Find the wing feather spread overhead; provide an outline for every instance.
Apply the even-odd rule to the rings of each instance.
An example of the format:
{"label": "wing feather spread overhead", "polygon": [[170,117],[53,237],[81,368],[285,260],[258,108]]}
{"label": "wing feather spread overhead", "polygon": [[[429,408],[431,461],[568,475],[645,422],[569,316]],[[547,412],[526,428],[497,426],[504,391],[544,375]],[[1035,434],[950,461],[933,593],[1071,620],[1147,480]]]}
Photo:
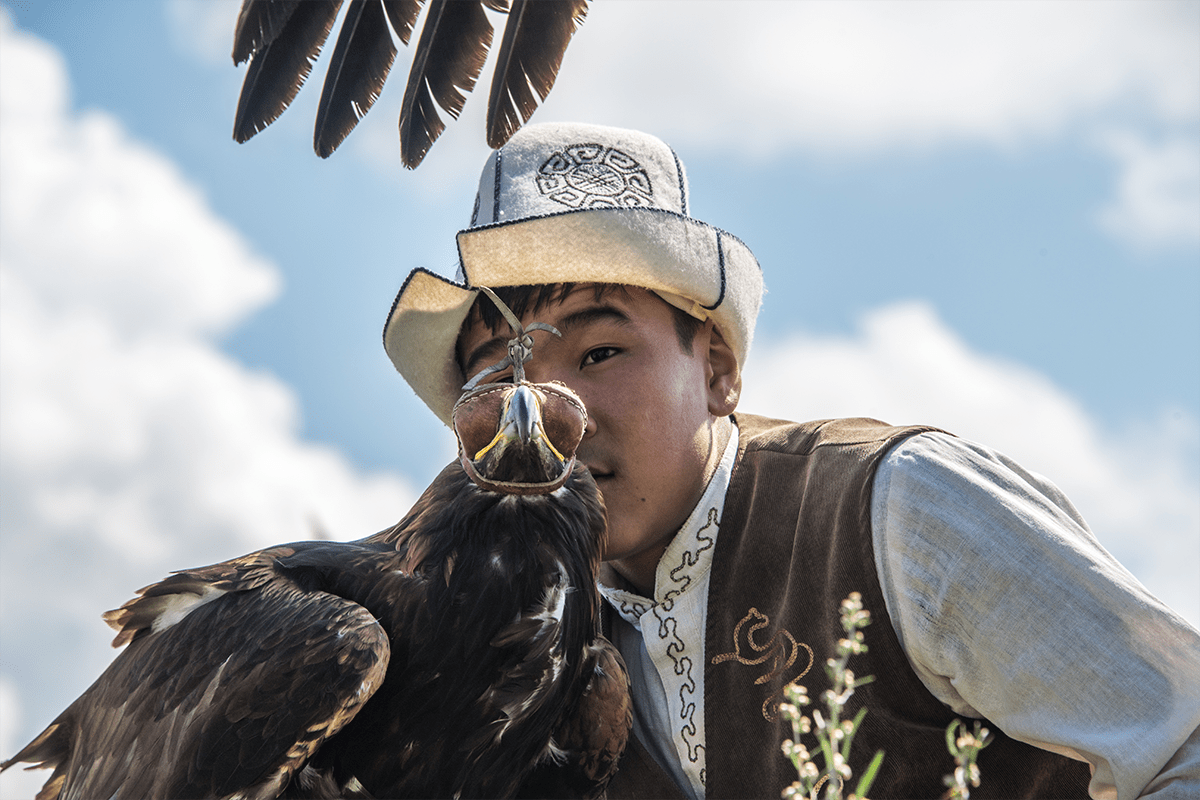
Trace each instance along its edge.
{"label": "wing feather spread overhead", "polygon": [[253,0],[247,0],[240,10],[235,30],[234,45],[232,55],[235,65],[239,65],[277,38],[290,17],[303,0],[277,0],[273,2],[260,2]]}
{"label": "wing feather spread overhead", "polygon": [[406,167],[415,168],[444,129],[445,125],[437,111],[439,105],[456,119],[465,104],[466,96],[473,89],[485,62],[493,31],[479,0],[431,0],[412,64],[402,106],[399,126],[401,157]]}
{"label": "wing feather spread overhead", "polygon": [[425,0],[381,0],[386,15],[393,29],[404,44],[408,44],[415,26],[420,10]]}
{"label": "wing feather spread overhead", "polygon": [[562,2],[544,2],[540,0],[513,0],[500,47],[490,91],[487,119],[487,138],[490,148],[499,148],[529,119],[541,101],[545,100],[553,86],[565,52],[574,33],[583,22],[587,9],[587,0],[566,0]]}
{"label": "wing feather spread overhead", "polygon": [[[489,101],[487,139],[490,146],[499,147],[530,117],[552,89],[567,46],[586,14],[587,0],[511,0],[481,0],[430,0],[421,36],[416,45],[399,119],[402,163],[414,169],[446,127],[437,107],[457,118],[482,71],[494,34],[484,8],[509,15]],[[243,143],[281,116],[304,83],[338,15],[342,0],[244,0],[235,30],[233,53],[235,64],[250,60],[235,116],[234,139]],[[408,44],[425,0],[350,0],[324,85],[314,132],[314,151],[328,158],[379,98],[397,52],[387,25],[404,44]]]}
{"label": "wing feather spread overhead", "polygon": [[353,129],[378,98],[390,70],[397,51],[392,40],[383,6],[375,0],[351,0],[331,58],[317,112],[314,133],[314,149],[320,157],[327,158]]}
{"label": "wing feather spread overhead", "polygon": [[292,101],[307,78],[337,16],[342,0],[308,0],[299,3],[283,24],[275,38],[262,44],[252,55],[243,84],[235,117],[234,138],[239,142],[245,142],[280,116]]}

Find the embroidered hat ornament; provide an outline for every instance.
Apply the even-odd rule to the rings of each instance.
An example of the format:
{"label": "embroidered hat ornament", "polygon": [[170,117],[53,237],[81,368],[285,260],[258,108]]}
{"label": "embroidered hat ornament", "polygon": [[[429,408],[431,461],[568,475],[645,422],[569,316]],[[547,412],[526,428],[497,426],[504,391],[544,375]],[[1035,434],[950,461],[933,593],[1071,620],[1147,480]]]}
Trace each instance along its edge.
{"label": "embroidered hat ornament", "polygon": [[481,287],[588,282],[623,284],[653,290],[666,301],[703,321],[712,318],[744,366],[764,290],[761,269],[748,247],[734,235],[688,216],[688,187],[683,165],[671,148],[657,138],[641,132],[593,125],[550,123],[525,126],[486,161],[469,228],[458,233],[459,268],[455,282],[418,267],[409,274],[394,302],[383,332],[384,346],[394,365],[415,392],[447,426],[466,380],[455,356],[456,339]]}

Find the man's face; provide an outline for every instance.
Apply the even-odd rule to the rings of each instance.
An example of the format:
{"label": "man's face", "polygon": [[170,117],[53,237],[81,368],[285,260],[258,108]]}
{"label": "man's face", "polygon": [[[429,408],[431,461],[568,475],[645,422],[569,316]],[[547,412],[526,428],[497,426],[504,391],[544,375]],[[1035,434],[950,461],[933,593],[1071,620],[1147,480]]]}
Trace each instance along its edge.
{"label": "man's face", "polygon": [[[604,560],[622,560],[648,554],[656,564],[658,556],[685,520],[703,492],[713,451],[715,416],[710,412],[710,324],[696,336],[690,356],[682,350],[675,328],[672,309],[657,296],[639,288],[610,292],[597,300],[593,285],[578,287],[562,300],[527,314],[521,323],[544,322],[554,325],[563,337],[535,330],[533,357],[525,364],[526,378],[534,382],[561,381],[577,393],[588,408],[589,422],[577,458],[589,468],[605,499],[610,530]],[[460,339],[459,352],[468,378],[504,357],[511,330],[493,332],[472,316]],[[503,374],[492,380],[510,379]]]}

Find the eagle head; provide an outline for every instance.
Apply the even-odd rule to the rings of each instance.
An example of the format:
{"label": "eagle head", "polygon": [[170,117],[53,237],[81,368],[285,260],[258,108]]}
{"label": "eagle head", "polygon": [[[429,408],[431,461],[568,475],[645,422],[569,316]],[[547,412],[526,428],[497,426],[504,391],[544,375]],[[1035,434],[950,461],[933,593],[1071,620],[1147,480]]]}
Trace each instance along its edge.
{"label": "eagle head", "polygon": [[563,485],[573,469],[576,451],[585,431],[587,412],[581,400],[562,383],[535,384],[521,381],[516,383],[488,384],[468,392],[461,397],[453,409],[452,418],[459,444],[460,460],[468,476],[484,489],[510,494],[542,494],[551,492]]}

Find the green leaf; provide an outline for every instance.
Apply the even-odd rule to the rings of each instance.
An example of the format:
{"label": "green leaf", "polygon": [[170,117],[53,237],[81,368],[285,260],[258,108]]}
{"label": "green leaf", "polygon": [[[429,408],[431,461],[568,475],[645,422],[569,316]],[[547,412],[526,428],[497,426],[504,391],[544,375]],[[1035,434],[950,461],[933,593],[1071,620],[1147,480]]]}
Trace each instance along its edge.
{"label": "green leaf", "polygon": [[956,731],[959,726],[963,725],[962,720],[955,718],[946,729],[946,747],[950,754],[956,758],[960,755],[956,743]]}
{"label": "green leaf", "polygon": [[854,792],[855,796],[862,798],[866,797],[884,759],[884,750],[878,750],[857,784]]}
{"label": "green leaf", "polygon": [[818,740],[824,759],[825,773],[830,775],[833,768],[833,751],[831,747],[831,743],[827,733],[818,734]]}
{"label": "green leaf", "polygon": [[851,731],[843,740],[843,744],[841,750],[843,757],[849,761],[849,753],[852,742],[862,721],[867,713],[868,709],[864,706],[857,713],[854,719]]}

